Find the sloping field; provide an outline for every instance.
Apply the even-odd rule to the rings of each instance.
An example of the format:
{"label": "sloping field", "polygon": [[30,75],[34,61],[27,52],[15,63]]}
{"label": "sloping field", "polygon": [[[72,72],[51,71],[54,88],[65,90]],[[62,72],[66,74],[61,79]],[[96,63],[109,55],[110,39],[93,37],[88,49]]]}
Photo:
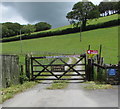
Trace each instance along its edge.
{"label": "sloping field", "polygon": [[84,32],[82,32],[82,42],[80,42],[80,33],[69,34],[65,35],[49,37],[33,39],[29,40],[23,40],[22,42],[18,41],[14,42],[4,43],[2,44],[3,49],[3,53],[8,54],[12,53],[13,54],[20,54],[21,50],[21,43],[22,45],[22,52],[24,53],[28,53],[32,52],[33,54],[35,53],[40,54],[44,52],[51,52],[56,53],[71,54],[75,53],[78,54],[85,53],[88,47],[88,45],[91,45],[91,49],[99,50],[99,46],[101,43],[103,47],[102,52],[102,56],[104,56],[106,64],[107,63],[117,63],[118,49],[118,26],[116,26],[116,27],[100,29]]}
{"label": "sloping field", "polygon": [[[94,25],[107,22],[114,20],[116,20],[120,17],[117,17],[120,15],[116,14],[113,14],[113,15],[102,17],[101,17],[97,19],[89,20],[87,21],[87,25]],[[71,25],[66,25],[66,26],[55,28],[48,30],[36,32],[30,33],[34,35],[41,33],[51,32],[63,30],[69,28],[73,28],[73,26]],[[6,39],[10,39],[13,37],[5,37],[7,38],[3,38]],[[21,35],[16,35],[18,36],[12,36],[14,37],[18,37]]]}
{"label": "sloping field", "polygon": [[[89,20],[87,21],[87,25],[92,25],[106,22],[113,20],[117,20],[118,18],[118,14],[113,14],[113,15],[102,17],[101,17],[97,19]],[[68,28],[69,28],[73,27],[70,25],[66,25],[68,26],[65,26],[57,28],[51,29],[46,31],[51,31],[52,30],[52,31],[56,30],[60,30]]]}

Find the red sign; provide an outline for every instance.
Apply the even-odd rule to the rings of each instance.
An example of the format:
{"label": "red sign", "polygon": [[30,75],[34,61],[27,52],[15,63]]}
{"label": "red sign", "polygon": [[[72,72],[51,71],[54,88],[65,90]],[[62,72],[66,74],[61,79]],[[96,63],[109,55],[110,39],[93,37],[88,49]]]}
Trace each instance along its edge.
{"label": "red sign", "polygon": [[87,54],[98,54],[98,50],[87,50]]}

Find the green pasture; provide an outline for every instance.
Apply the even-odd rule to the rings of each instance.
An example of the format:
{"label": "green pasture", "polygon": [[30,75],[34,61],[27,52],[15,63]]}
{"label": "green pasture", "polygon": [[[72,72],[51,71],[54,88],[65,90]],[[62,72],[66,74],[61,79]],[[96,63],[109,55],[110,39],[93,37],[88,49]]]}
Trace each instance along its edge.
{"label": "green pasture", "polygon": [[118,15],[119,16],[118,14],[113,14],[113,15],[102,17],[97,18],[99,19],[88,20],[87,24],[88,22],[88,25],[92,25],[106,22],[119,19]]}
{"label": "green pasture", "polygon": [[35,54],[39,55],[43,54],[45,55],[49,55],[49,53],[64,54],[78,54],[85,53],[88,48],[88,45],[91,45],[91,49],[98,50],[99,50],[99,46],[101,43],[103,47],[102,50],[102,56],[104,56],[106,64],[107,63],[117,63],[118,57],[117,59],[118,53],[118,26],[114,27],[101,29],[91,30],[93,31],[82,32],[82,42],[80,42],[80,33],[69,34],[65,35],[54,36],[50,37],[40,38],[28,40],[24,40],[21,42],[20,41],[3,43],[2,46],[2,52],[5,54],[20,54],[21,52],[21,45],[22,43],[22,52],[23,54],[30,53],[34,55]]}
{"label": "green pasture", "polygon": [[[112,20],[116,20],[120,17],[117,17],[120,15],[116,14],[113,14],[113,15],[102,17],[96,18],[98,19],[89,20],[87,21],[87,25],[93,25],[102,23],[107,22]],[[54,32],[53,31],[63,30],[69,28],[73,28],[73,26],[71,25],[66,25],[66,26],[55,28],[48,30],[36,32],[30,33],[34,35],[35,34],[41,33],[45,33],[50,31]],[[16,35],[18,36],[14,36],[14,37],[18,37],[21,35]],[[7,38],[3,38],[5,39],[9,39],[9,37]]]}

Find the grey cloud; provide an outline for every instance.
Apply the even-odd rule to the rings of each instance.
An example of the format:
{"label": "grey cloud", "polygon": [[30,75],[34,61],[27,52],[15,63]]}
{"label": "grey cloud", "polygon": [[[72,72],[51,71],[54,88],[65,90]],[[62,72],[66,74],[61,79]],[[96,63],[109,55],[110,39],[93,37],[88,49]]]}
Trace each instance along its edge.
{"label": "grey cloud", "polygon": [[13,2],[11,3],[4,3],[2,4],[6,6],[10,6],[12,7],[26,20],[31,23],[43,21],[47,22],[53,26],[53,28],[56,27],[65,26],[63,25],[68,25],[69,23],[66,18],[67,11],[68,13],[72,8],[75,3],[71,2]]}

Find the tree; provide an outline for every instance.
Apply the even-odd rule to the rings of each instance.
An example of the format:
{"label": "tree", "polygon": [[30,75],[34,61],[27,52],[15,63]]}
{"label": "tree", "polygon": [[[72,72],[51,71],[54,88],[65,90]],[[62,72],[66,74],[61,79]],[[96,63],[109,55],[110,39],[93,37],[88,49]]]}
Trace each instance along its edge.
{"label": "tree", "polygon": [[13,31],[13,34],[10,35],[15,35],[19,34],[19,32],[22,26],[18,23],[7,22],[2,24],[7,27],[10,31]]}
{"label": "tree", "polygon": [[15,32],[11,29],[9,29],[6,25],[2,24],[2,37],[10,37],[15,35]]}
{"label": "tree", "polygon": [[35,26],[30,24],[26,25],[25,24],[21,30],[22,32],[28,35],[29,35],[36,30]]}
{"label": "tree", "polygon": [[99,7],[99,12],[104,15],[101,16],[105,16],[105,6],[103,2],[100,2]]}
{"label": "tree", "polygon": [[98,18],[100,14],[98,9],[97,6],[96,6],[91,2],[80,2],[76,3],[73,7],[71,12],[67,13],[66,19],[67,18],[69,20],[74,20],[78,22],[82,22],[82,28],[85,28],[86,27],[86,23],[88,19]]}
{"label": "tree", "polygon": [[9,30],[6,26],[2,25],[2,37],[7,37],[9,33]]}
{"label": "tree", "polygon": [[116,13],[117,11],[118,13],[118,8],[119,10],[118,5],[119,2],[117,2],[114,0],[112,0],[109,2],[105,0],[102,2],[100,2],[99,6],[99,10],[102,15],[103,13],[103,17],[104,16]]}
{"label": "tree", "polygon": [[51,25],[45,22],[40,22],[35,24],[36,31],[41,31],[51,29]]}
{"label": "tree", "polygon": [[67,14],[66,18],[67,18],[71,25],[72,25],[74,26],[72,27],[77,26],[75,19],[75,13],[76,12],[72,11],[68,13]]}
{"label": "tree", "polygon": [[118,1],[114,2],[114,13],[116,13],[120,14],[120,1],[116,2]]}
{"label": "tree", "polygon": [[13,28],[12,26],[14,33],[15,31],[15,35],[18,35],[20,31],[20,30],[22,27],[23,26],[18,23],[13,23]]}
{"label": "tree", "polygon": [[118,14],[120,14],[120,0],[117,5],[118,10]]}
{"label": "tree", "polygon": [[109,2],[109,5],[111,13],[113,14],[117,12],[118,12],[118,8],[119,10],[118,5],[119,7],[118,3],[120,3],[116,1],[116,3],[114,0],[113,2]]}

